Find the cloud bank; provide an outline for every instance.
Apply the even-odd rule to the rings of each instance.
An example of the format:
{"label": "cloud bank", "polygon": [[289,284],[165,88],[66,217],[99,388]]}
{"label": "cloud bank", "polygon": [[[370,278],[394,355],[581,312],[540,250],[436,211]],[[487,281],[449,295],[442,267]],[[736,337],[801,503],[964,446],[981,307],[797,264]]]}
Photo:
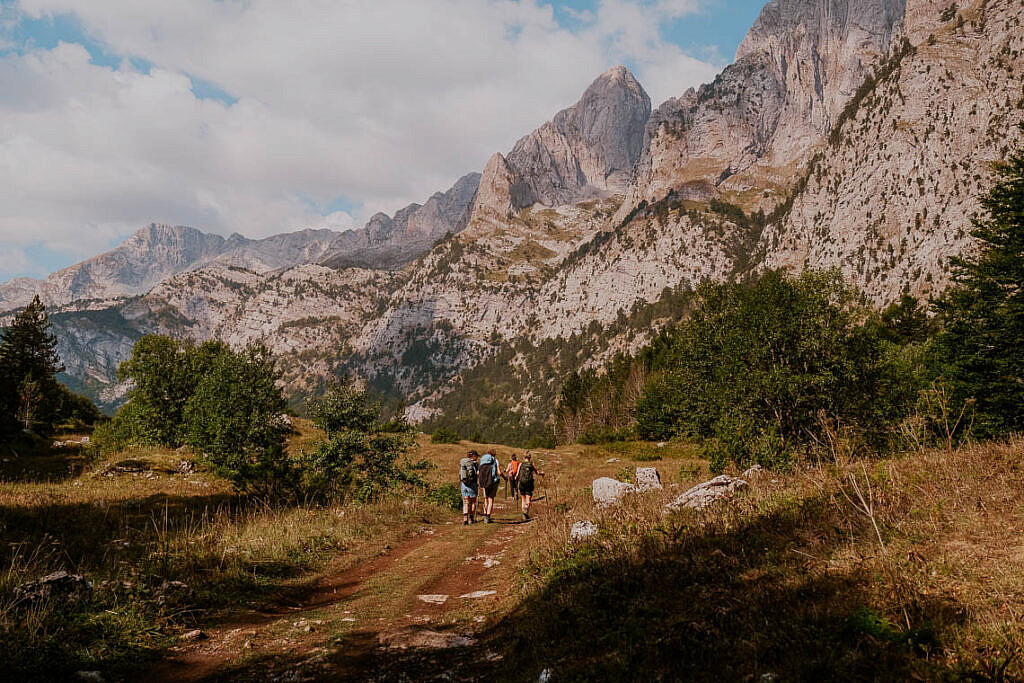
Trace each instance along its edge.
{"label": "cloud bank", "polygon": [[[662,26],[702,10],[695,0],[604,0],[578,10],[535,0],[290,0],[184,0],[128,3],[112,0],[20,0],[0,15],[0,281],[16,274],[39,274],[101,251],[140,226],[153,221],[191,225],[209,231],[258,237],[305,227],[355,228],[376,210],[389,212],[443,189],[572,102],[597,75],[619,62],[629,65],[657,103],[713,76],[720,66],[693,58],[663,38]],[[31,27],[73,27],[49,46],[33,38]]]}

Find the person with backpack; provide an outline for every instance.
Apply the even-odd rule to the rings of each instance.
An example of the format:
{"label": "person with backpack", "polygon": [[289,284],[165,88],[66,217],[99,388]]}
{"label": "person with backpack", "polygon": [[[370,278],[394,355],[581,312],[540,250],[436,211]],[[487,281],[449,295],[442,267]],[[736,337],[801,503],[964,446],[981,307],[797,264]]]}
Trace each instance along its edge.
{"label": "person with backpack", "polygon": [[535,483],[535,475],[544,476],[544,472],[539,470],[532,462],[532,455],[527,451],[524,462],[518,467],[518,487],[522,500],[521,507],[524,521],[530,521],[529,511],[531,500],[533,496]]}
{"label": "person with backpack", "polygon": [[513,453],[506,469],[505,478],[509,482],[514,501],[519,499],[518,480],[518,472],[520,465],[517,455]]}
{"label": "person with backpack", "polygon": [[471,450],[460,460],[459,469],[460,486],[463,504],[463,511],[464,525],[476,522],[475,515],[478,486],[478,460],[480,456],[475,450]]}
{"label": "person with backpack", "polygon": [[478,469],[478,480],[480,488],[484,491],[484,516],[487,524],[493,523],[491,517],[496,495],[503,477],[497,457],[489,451],[480,457]]}

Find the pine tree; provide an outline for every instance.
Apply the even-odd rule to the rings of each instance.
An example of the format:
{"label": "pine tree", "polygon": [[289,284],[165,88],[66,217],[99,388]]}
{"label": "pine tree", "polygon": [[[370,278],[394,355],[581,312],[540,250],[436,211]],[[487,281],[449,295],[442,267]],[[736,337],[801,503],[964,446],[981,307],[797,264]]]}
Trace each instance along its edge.
{"label": "pine tree", "polygon": [[0,341],[0,430],[9,431],[17,415],[22,420],[46,420],[54,409],[60,395],[60,389],[55,374],[64,370],[56,350],[57,341],[50,329],[50,324],[43,304],[36,295],[26,308],[15,316],[10,326],[2,330]]}
{"label": "pine tree", "polygon": [[1001,180],[980,200],[986,215],[973,221],[972,235],[977,241],[979,249],[973,254],[951,260],[953,285],[936,305],[945,327],[936,340],[938,372],[953,385],[954,400],[960,403],[973,398],[976,403],[975,431],[981,436],[991,436],[1024,429],[1024,324],[1024,153],[1017,153],[996,169]]}

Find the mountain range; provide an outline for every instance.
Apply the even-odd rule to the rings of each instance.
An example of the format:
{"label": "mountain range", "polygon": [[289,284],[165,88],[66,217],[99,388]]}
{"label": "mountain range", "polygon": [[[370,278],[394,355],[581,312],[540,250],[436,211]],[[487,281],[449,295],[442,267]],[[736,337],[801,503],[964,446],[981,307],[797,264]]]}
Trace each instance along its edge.
{"label": "mountain range", "polygon": [[598,76],[578,101],[446,190],[352,231],[305,230],[259,240],[205,234],[192,228],[148,225],[112,251],[38,280],[18,279],[0,286],[0,311],[12,311],[38,293],[49,306],[69,384],[113,408],[124,394],[115,373],[136,338],[148,332],[268,344],[280,360],[287,388],[296,397],[317,394],[330,379],[346,372],[367,377],[378,390],[408,397],[407,415],[416,420],[435,416],[475,369],[498,364],[506,377],[524,379],[514,391],[491,388],[510,412],[543,419],[545,400],[560,379],[544,349],[576,339],[568,366],[596,365],[613,353],[636,349],[664,322],[639,314],[670,292],[769,268],[836,267],[877,306],[907,293],[926,298],[948,282],[948,258],[971,248],[968,226],[996,163],[1024,139],[1019,124],[1024,114],[1024,8],[1018,0],[981,0],[959,6],[926,0],[771,0],[739,46],[735,61],[710,82],[653,107],[641,84],[622,66]]}

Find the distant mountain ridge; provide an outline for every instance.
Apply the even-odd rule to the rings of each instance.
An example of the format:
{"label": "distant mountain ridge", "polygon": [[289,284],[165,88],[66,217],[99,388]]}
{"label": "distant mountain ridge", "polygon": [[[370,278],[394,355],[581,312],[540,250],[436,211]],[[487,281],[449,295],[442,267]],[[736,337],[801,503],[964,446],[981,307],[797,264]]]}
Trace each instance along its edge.
{"label": "distant mountain ridge", "polygon": [[479,181],[479,173],[471,173],[461,177],[449,191],[433,195],[423,205],[412,204],[398,211],[393,218],[381,213],[374,215],[363,229],[340,232],[324,229],[306,229],[253,240],[236,233],[228,237],[206,233],[192,227],[153,223],[138,230],[114,249],[56,272],[44,279],[16,278],[0,285],[0,313],[26,305],[37,294],[47,306],[63,306],[79,300],[116,299],[143,294],[174,275],[215,264],[238,267],[261,274],[307,263],[325,263],[329,265],[356,265],[373,268],[401,267],[431,247],[436,240],[449,232],[460,232],[467,224]]}
{"label": "distant mountain ridge", "polygon": [[[119,395],[114,371],[140,333],[265,342],[280,359],[289,392],[308,396],[341,372],[368,377],[377,390],[407,396],[410,418],[430,417],[446,396],[457,396],[466,370],[496,362],[502,376],[529,377],[513,397],[505,381],[495,381],[492,398],[515,412],[542,411],[559,380],[545,356],[552,348],[581,349],[580,338],[601,339],[601,355],[567,358],[559,367],[598,366],[608,354],[638,348],[665,322],[635,315],[670,291],[686,290],[705,280],[726,280],[770,268],[837,267],[877,305],[906,292],[921,296],[940,290],[948,279],[947,257],[972,247],[967,228],[992,165],[1024,138],[1017,126],[1024,108],[1024,7],[1016,0],[975,0],[949,14],[948,3],[921,0],[774,0],[766,6],[729,66],[713,81],[654,108],[639,83],[623,66],[605,72],[569,107],[442,193],[390,215],[377,214],[360,230],[266,247],[281,260],[262,258],[264,246],[252,246],[168,277],[145,293],[115,302],[72,302],[53,314],[62,356],[74,381],[112,406]],[[239,267],[232,260],[244,252],[249,261]]]}

